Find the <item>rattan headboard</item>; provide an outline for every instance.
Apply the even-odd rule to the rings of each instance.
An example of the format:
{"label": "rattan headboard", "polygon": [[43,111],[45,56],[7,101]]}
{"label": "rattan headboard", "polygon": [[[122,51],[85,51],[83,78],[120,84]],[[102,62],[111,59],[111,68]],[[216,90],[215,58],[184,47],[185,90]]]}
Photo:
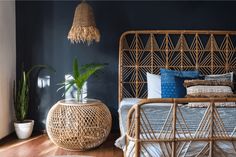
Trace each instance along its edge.
{"label": "rattan headboard", "polygon": [[221,31],[175,30],[147,30],[143,31],[130,31],[123,33],[120,38],[119,49],[119,103],[124,97],[143,98],[147,97],[146,72],[159,74],[160,68],[165,68],[179,70],[199,70],[203,75],[210,74],[217,74],[236,71],[236,31]]}

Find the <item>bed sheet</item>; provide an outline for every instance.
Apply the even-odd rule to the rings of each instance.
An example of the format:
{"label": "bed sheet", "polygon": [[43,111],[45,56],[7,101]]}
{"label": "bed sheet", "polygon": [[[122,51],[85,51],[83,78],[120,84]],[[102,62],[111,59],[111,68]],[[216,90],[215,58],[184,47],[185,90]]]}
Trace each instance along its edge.
{"label": "bed sheet", "polygon": [[[160,130],[163,125],[170,110],[172,104],[164,103],[151,103],[153,104],[144,105],[143,108],[151,124],[158,130]],[[119,121],[121,136],[116,140],[115,145],[120,148],[124,150],[125,150],[125,136],[126,128],[127,114],[130,108],[134,105],[138,103],[141,99],[133,98],[126,98],[121,101],[118,111],[119,115]],[[206,110],[206,108],[195,108],[187,107],[186,105],[182,105],[179,109],[181,112],[188,126],[188,129],[193,132],[196,130]],[[217,109],[226,129],[226,130],[229,134],[235,129],[236,123],[236,108],[217,108]],[[128,148],[131,147],[132,143],[131,142]]]}

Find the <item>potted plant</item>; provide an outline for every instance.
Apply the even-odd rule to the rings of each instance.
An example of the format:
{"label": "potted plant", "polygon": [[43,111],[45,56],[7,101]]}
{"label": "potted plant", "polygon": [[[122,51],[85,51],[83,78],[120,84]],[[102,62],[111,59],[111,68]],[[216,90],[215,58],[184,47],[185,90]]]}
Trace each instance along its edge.
{"label": "potted plant", "polygon": [[17,85],[16,86],[16,82],[14,80],[13,91],[14,106],[15,112],[16,120],[14,123],[15,130],[17,135],[19,139],[25,139],[31,136],[33,129],[34,124],[34,120],[32,120],[26,119],[28,114],[29,100],[30,75],[33,70],[37,68],[49,68],[49,69],[54,71],[53,69],[45,65],[35,65],[28,71],[22,70],[22,73],[19,81]]}
{"label": "potted plant", "polygon": [[62,86],[58,89],[58,91],[65,88],[65,91],[63,95],[67,92],[68,92],[70,88],[74,85],[76,86],[77,95],[75,100],[78,102],[84,103],[83,102],[84,100],[82,95],[83,93],[82,88],[83,90],[83,86],[85,83],[90,77],[91,76],[99,70],[103,68],[104,68],[105,64],[94,64],[96,63],[88,64],[84,65],[79,68],[78,65],[78,61],[76,57],[73,61],[73,78],[62,83],[57,84]]}

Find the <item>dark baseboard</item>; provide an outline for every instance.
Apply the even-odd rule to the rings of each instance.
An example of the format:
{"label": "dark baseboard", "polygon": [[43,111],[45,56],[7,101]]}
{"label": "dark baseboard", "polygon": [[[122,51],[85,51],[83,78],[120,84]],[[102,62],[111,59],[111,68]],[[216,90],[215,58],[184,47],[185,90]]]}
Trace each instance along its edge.
{"label": "dark baseboard", "polygon": [[13,139],[17,138],[16,134],[14,133],[16,132],[14,132],[10,133],[10,134],[6,136],[1,139],[0,140],[0,147],[3,143],[4,144],[12,140]]}
{"label": "dark baseboard", "polygon": [[[0,140],[0,146],[14,140],[18,139],[16,134],[15,131],[6,136],[1,139]],[[45,134],[45,131],[33,131],[32,135],[30,136],[32,137],[37,136],[43,134]]]}

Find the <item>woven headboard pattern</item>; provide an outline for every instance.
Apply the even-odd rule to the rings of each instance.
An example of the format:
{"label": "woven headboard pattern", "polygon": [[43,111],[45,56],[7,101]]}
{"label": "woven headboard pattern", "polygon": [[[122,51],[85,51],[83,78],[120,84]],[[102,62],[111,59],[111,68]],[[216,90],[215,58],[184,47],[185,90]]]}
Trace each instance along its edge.
{"label": "woven headboard pattern", "polygon": [[183,30],[152,30],[150,31],[147,30],[143,31],[130,31],[123,33],[120,39],[119,48],[119,103],[122,98],[128,97],[137,98],[143,98],[147,97],[147,93],[146,72],[157,74],[160,72],[160,68],[164,68],[178,70],[199,70],[201,74],[205,75],[210,74],[219,74],[234,71],[236,71],[236,31],[207,31],[199,30],[201,31]]}

